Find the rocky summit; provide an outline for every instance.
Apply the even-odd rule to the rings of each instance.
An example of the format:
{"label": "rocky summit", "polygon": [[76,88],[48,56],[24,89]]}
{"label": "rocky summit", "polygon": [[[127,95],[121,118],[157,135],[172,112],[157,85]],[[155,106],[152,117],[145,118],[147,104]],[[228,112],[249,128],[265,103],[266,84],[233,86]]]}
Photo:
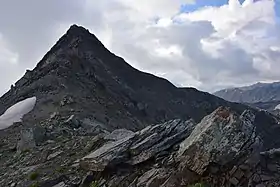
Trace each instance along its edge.
{"label": "rocky summit", "polygon": [[34,125],[48,119],[54,112],[63,117],[69,117],[72,115],[82,120],[87,119],[94,123],[103,124],[105,128],[111,131],[117,128],[124,128],[135,131],[143,128],[148,125],[178,118],[183,119],[188,119],[192,118],[198,121],[221,105],[226,105],[242,109],[242,107],[228,103],[223,100],[206,93],[201,92],[193,88],[177,88],[172,84],[166,80],[147,73],[141,72],[135,69],[125,62],[122,58],[118,57],[107,50],[99,40],[86,29],[73,25],[67,32],[43,58],[32,71],[27,71],[24,76],[11,87],[10,91],[0,98],[0,115],[8,108],[18,102],[27,98],[36,97],[37,101],[34,110],[24,117],[27,125]]}
{"label": "rocky summit", "polygon": [[205,186],[214,187],[251,187],[280,186],[280,119],[267,111],[254,109],[240,104],[232,103],[192,88],[177,88],[166,80],[134,69],[121,58],[116,56],[106,49],[98,39],[86,29],[73,25],[44,57],[32,71],[27,71],[23,77],[4,95],[0,99],[0,186],[7,187],[173,187]]}

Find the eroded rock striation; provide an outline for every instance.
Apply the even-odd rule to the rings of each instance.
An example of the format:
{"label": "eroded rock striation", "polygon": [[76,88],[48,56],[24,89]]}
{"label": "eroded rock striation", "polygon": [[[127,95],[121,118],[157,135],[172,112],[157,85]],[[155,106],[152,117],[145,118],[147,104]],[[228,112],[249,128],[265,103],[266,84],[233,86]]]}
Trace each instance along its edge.
{"label": "eroded rock striation", "polygon": [[[279,151],[276,149],[265,152],[261,152],[266,148],[262,145],[265,140],[258,135],[254,124],[255,116],[252,112],[248,110],[239,115],[228,108],[221,107],[205,118],[197,125],[192,121],[180,122],[176,120],[145,129],[120,140],[106,144],[92,153],[82,159],[80,163],[82,167],[87,166],[90,171],[97,172],[102,176],[103,172],[107,177],[103,178],[109,186],[128,186],[128,185],[137,187],[144,186],[151,187],[162,186],[185,186],[197,182],[202,181],[211,186],[275,186],[279,185],[280,169],[278,164],[280,160]],[[116,174],[111,168],[119,168]]]}
{"label": "eroded rock striation", "polygon": [[[83,128],[77,129],[67,123],[68,127],[52,126],[52,132],[57,132],[45,142],[40,144],[35,141],[32,131],[23,131],[18,145],[27,145],[20,152],[15,148],[2,145],[3,154],[1,154],[1,178],[0,182],[1,186],[8,186],[15,182],[19,186],[27,186],[35,183],[40,186],[53,186],[57,185],[68,186],[88,186],[92,184],[109,187],[161,187],[186,186],[197,183],[204,183],[210,186],[280,186],[280,149],[270,149],[271,143],[260,131],[256,121],[258,114],[246,109],[241,115],[229,108],[221,107],[197,123],[193,120],[172,120],[167,122],[149,126],[137,132],[121,129],[116,130],[110,133],[105,130],[96,134],[84,134]],[[28,178],[33,173],[38,173],[38,178],[33,181]],[[273,118],[274,122],[277,122],[278,118]]]}

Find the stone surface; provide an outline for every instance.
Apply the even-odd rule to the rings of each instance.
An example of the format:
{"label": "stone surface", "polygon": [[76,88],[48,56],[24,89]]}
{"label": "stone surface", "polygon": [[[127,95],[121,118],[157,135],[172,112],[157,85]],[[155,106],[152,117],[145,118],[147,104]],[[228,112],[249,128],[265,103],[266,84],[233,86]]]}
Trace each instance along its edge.
{"label": "stone surface", "polygon": [[130,136],[119,140],[118,141],[106,144],[97,150],[90,154],[82,158],[81,165],[83,167],[88,169],[92,171],[102,171],[107,167],[111,165],[115,165],[119,163],[124,159],[126,159],[127,155],[127,150],[130,145],[131,145],[133,136]]}
{"label": "stone surface", "polygon": [[67,185],[63,182],[61,182],[57,184],[52,187],[67,187]]}
{"label": "stone surface", "polygon": [[133,136],[134,134],[135,133],[129,130],[123,129],[118,129],[114,131],[110,134],[104,137],[105,139],[114,141],[119,140],[125,138],[129,136]]}
{"label": "stone surface", "polygon": [[35,147],[35,143],[33,129],[31,128],[27,129],[24,129],[21,131],[19,143],[18,141],[17,145],[17,149],[19,152],[24,151],[26,151],[34,148]]}
{"label": "stone surface", "polygon": [[261,144],[259,138],[256,134],[254,125],[253,127],[254,115],[250,111],[246,111],[240,116],[233,113],[227,108],[220,108],[210,115],[204,118],[196,127],[192,133],[185,141],[181,143],[179,153],[186,158],[184,158],[189,168],[199,174],[203,174],[211,164],[218,165],[220,168],[230,163],[234,160],[239,158],[245,151],[245,154],[247,150],[255,147],[261,149]]}
{"label": "stone surface", "polygon": [[[38,127],[46,129],[46,136],[52,139],[41,143],[29,150],[17,154],[6,147],[12,147],[18,141],[16,136],[10,137],[9,141],[2,140],[1,150],[5,149],[10,151],[3,151],[0,162],[2,167],[9,168],[0,170],[0,186],[10,186],[13,182],[20,186],[29,186],[35,182],[27,180],[32,173],[38,173],[38,183],[42,186],[62,185],[67,186],[75,185],[86,186],[95,181],[99,186],[106,185],[110,187],[139,187],[143,186],[154,187],[168,187],[187,186],[198,181],[203,181],[210,186],[234,186],[278,185],[280,176],[278,169],[280,165],[280,155],[278,149],[266,149],[267,140],[263,133],[259,133],[258,128],[255,124],[255,114],[246,110],[241,116],[230,108],[221,107],[206,117],[198,124],[193,120],[174,120],[149,126],[137,132],[121,129],[116,130],[111,133],[105,131],[97,134],[91,133],[84,133],[84,129],[76,129],[71,127],[71,123],[65,124],[69,116],[62,119],[55,117],[44,122]],[[32,133],[28,133],[27,140],[32,140]],[[48,124],[56,124],[50,129]],[[18,131],[18,136],[22,136],[22,131]],[[10,132],[12,128],[5,131]],[[19,124],[18,128],[23,127]]]}
{"label": "stone surface", "polygon": [[53,153],[49,155],[48,154],[47,160],[50,160],[55,158],[64,152],[62,151],[58,151]]}

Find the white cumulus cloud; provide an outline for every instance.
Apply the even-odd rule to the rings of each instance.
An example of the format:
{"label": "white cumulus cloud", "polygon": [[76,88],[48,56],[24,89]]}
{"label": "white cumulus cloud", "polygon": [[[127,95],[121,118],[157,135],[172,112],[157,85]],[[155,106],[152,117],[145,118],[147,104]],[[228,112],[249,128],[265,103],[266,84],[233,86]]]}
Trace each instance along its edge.
{"label": "white cumulus cloud", "polygon": [[[0,19],[3,23],[0,27],[0,31],[13,54],[17,54],[17,66],[21,69],[33,67],[54,42],[73,23],[87,27],[113,52],[120,56],[124,57],[127,62],[140,69],[163,76],[179,86],[194,86],[206,91],[210,91],[229,86],[237,86],[262,81],[273,81],[280,80],[280,71],[279,67],[280,48],[279,23],[276,16],[274,6],[276,1],[270,0],[261,0],[257,1],[247,0],[242,4],[237,0],[230,0],[228,4],[218,7],[207,6],[192,12],[186,13],[180,12],[180,6],[190,3],[196,3],[192,0],[110,0],[96,1],[84,0],[80,1],[66,0],[57,1],[51,0],[44,3],[44,6],[35,2],[24,2],[24,6],[16,6],[15,10],[20,13],[20,17],[16,17],[7,8],[0,7]],[[0,86],[5,88],[9,86],[14,79],[8,78],[12,81],[1,82]],[[37,17],[30,22],[30,17],[34,18],[31,10],[38,12]],[[6,3],[11,9],[16,0],[12,0]],[[8,26],[12,20],[14,24],[13,27]],[[5,57],[11,59],[8,52]],[[4,80],[1,73],[0,79]]]}

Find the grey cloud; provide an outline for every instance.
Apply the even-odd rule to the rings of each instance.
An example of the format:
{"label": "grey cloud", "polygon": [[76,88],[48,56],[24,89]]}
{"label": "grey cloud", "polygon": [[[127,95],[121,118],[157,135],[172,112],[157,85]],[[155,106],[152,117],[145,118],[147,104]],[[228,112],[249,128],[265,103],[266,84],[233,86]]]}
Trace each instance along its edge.
{"label": "grey cloud", "polygon": [[[0,32],[3,36],[6,42],[5,47],[12,52],[19,55],[18,64],[9,64],[0,60],[0,66],[1,70],[0,79],[0,93],[9,88],[10,85],[24,73],[26,68],[33,68],[36,64],[55,42],[66,30],[71,24],[75,23],[87,27],[103,41],[111,51],[125,58],[125,60],[137,68],[154,73],[167,78],[177,85],[184,86],[194,86],[200,89],[210,91],[231,85],[240,85],[266,79],[280,79],[277,68],[279,55],[278,51],[272,51],[265,46],[263,50],[264,54],[259,57],[268,60],[275,72],[262,72],[254,66],[253,61],[254,54],[250,53],[251,43],[247,47],[246,39],[240,39],[241,43],[236,43],[218,36],[213,35],[216,31],[210,21],[197,21],[175,20],[170,26],[164,27],[151,27],[152,20],[144,20],[145,16],[141,20],[141,15],[135,16],[140,12],[135,12],[131,7],[123,3],[123,0],[107,0],[101,1],[83,0],[79,1],[75,0],[58,0],[41,1],[33,0],[25,1],[11,0],[5,2],[0,7]],[[247,32],[253,33],[260,27],[266,27],[269,34],[277,39],[269,41],[269,45],[273,41],[276,46],[280,44],[279,28],[269,28],[270,26],[258,21],[248,24],[235,34],[242,35]],[[171,58],[156,55],[156,49],[163,47],[167,48],[172,45],[177,46],[182,50],[182,56],[175,56]],[[222,48],[217,51],[221,56],[215,57],[203,49],[202,39],[212,44],[215,42],[221,42]],[[153,43],[154,39],[159,41],[159,47]]]}
{"label": "grey cloud", "polygon": [[[9,88],[9,86],[22,76],[27,68],[32,69],[60,36],[57,34],[57,30],[60,26],[60,24],[66,24],[68,28],[70,24],[78,22],[82,24],[87,19],[83,19],[84,13],[83,3],[76,3],[79,1],[71,0],[61,0],[57,1],[55,0],[43,1],[31,0],[27,1],[9,0],[10,1],[1,2],[0,11],[0,33],[5,40],[6,44],[5,47],[12,52],[18,54],[18,63],[12,65],[5,61],[0,62],[1,68],[0,81],[0,95]],[[97,25],[99,20],[97,17],[95,25]]]}

